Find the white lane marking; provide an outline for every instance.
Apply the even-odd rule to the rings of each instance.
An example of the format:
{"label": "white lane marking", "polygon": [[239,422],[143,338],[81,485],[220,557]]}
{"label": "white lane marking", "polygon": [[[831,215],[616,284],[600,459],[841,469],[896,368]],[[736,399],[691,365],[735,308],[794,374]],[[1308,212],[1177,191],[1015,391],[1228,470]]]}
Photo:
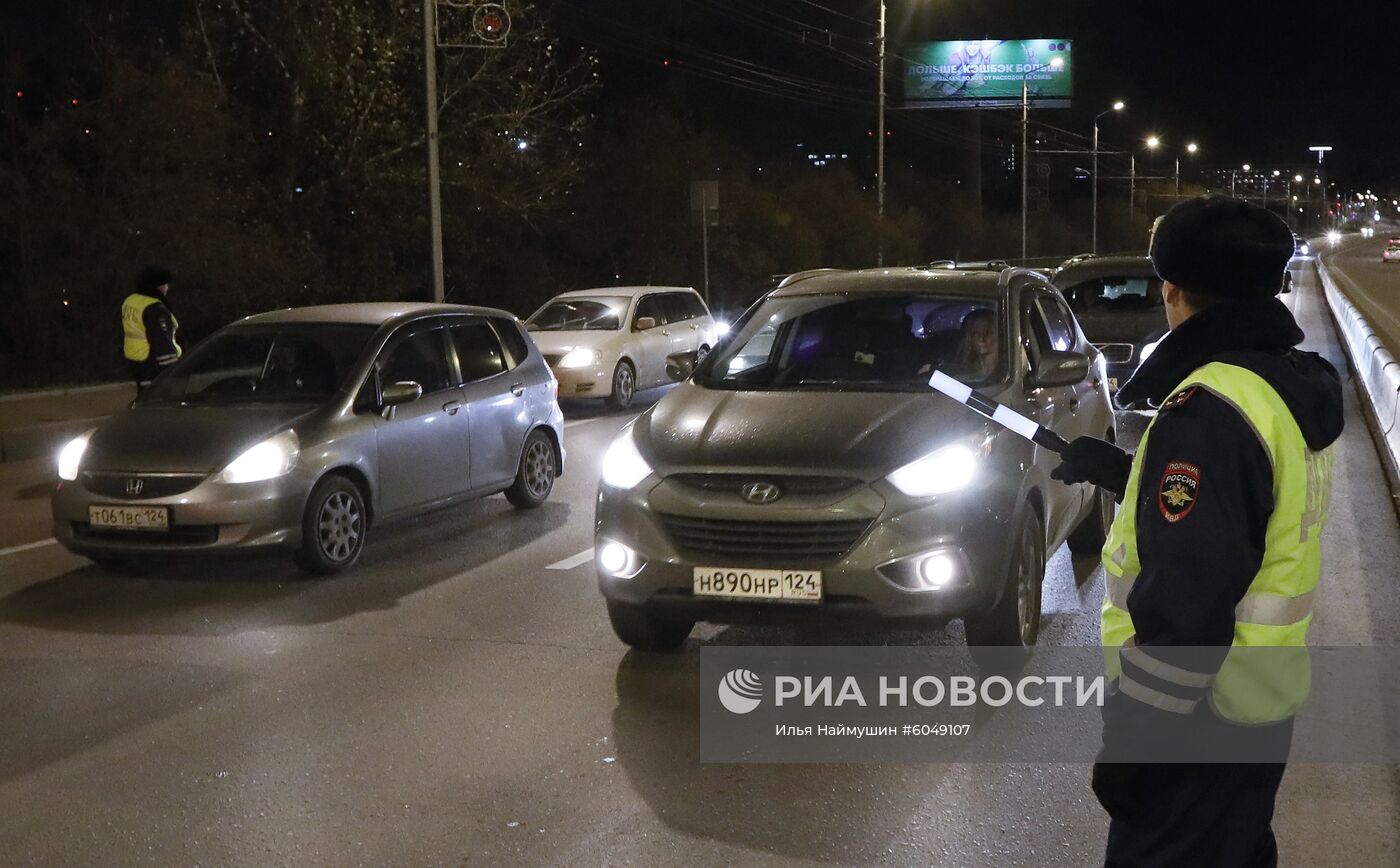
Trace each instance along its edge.
{"label": "white lane marking", "polygon": [[580,425],[598,421],[601,417],[594,417],[590,418],[576,420],[565,422],[564,427],[566,429]]}
{"label": "white lane marking", "polygon": [[53,537],[48,539],[19,545],[4,549],[0,549],[0,557],[18,553],[54,544],[57,542]]}
{"label": "white lane marking", "polygon": [[574,569],[592,560],[594,556],[594,548],[590,548],[575,555],[547,566],[546,569],[553,570],[565,571]]}

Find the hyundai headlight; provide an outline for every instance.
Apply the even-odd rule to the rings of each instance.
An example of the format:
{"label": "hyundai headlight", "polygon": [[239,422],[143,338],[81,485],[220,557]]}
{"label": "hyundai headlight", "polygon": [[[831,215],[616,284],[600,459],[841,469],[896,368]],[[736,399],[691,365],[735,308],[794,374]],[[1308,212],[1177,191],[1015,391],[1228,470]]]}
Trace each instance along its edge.
{"label": "hyundai headlight", "polygon": [[284,475],[293,469],[299,455],[299,440],[293,431],[288,430],[272,436],[245,451],[228,464],[216,479],[220,482],[236,484],[264,481]]}
{"label": "hyundai headlight", "polygon": [[955,491],[967,487],[976,477],[979,460],[978,452],[963,443],[946,446],[896,470],[887,476],[888,481],[903,493],[912,497],[923,497]]}
{"label": "hyundai headlight", "polygon": [[89,440],[96,429],[91,429],[67,442],[59,451],[56,462],[58,475],[61,480],[72,481],[77,478],[82,458],[88,446]]}
{"label": "hyundai headlight", "polygon": [[599,356],[597,351],[587,348],[577,348],[565,354],[558,363],[559,368],[581,368],[593,366],[598,362]]}
{"label": "hyundai headlight", "polygon": [[620,489],[631,489],[652,473],[652,469],[640,453],[636,445],[630,424],[609,447],[604,457],[601,476],[603,484]]}

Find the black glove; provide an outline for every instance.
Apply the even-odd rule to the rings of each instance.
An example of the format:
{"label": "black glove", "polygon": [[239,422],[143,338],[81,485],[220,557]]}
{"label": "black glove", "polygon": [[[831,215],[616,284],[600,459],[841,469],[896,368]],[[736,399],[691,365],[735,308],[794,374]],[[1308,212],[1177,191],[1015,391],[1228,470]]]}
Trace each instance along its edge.
{"label": "black glove", "polygon": [[1079,437],[1072,441],[1061,455],[1062,463],[1051,471],[1051,478],[1070,484],[1074,483],[1089,482],[1115,494],[1117,500],[1121,500],[1125,491],[1132,464],[1132,456],[1112,443],[1094,437]]}
{"label": "black glove", "polygon": [[1091,783],[1092,789],[1099,802],[1112,819],[1130,823],[1152,816],[1154,795],[1159,791],[1153,786],[1153,766],[1137,763],[1105,762],[1100,759],[1093,766]]}

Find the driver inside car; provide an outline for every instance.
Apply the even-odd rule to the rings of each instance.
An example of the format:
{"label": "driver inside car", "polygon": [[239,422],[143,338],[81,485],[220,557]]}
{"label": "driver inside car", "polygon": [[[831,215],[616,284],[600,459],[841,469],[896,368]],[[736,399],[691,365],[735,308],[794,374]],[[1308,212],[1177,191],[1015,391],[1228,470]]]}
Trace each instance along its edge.
{"label": "driver inside car", "polygon": [[999,351],[997,329],[997,317],[994,311],[986,309],[975,309],[964,317],[961,324],[961,341],[956,360],[967,372],[971,379],[986,380],[995,374],[998,366]]}

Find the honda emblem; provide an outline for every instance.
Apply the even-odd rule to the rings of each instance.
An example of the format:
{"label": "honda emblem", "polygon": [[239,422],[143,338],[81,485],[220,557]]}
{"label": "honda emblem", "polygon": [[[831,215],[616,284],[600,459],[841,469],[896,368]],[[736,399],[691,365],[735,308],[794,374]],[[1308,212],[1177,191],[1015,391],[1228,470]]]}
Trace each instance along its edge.
{"label": "honda emblem", "polygon": [[139,497],[144,489],[144,480],[137,477],[127,479],[125,486],[125,493],[131,497]]}

